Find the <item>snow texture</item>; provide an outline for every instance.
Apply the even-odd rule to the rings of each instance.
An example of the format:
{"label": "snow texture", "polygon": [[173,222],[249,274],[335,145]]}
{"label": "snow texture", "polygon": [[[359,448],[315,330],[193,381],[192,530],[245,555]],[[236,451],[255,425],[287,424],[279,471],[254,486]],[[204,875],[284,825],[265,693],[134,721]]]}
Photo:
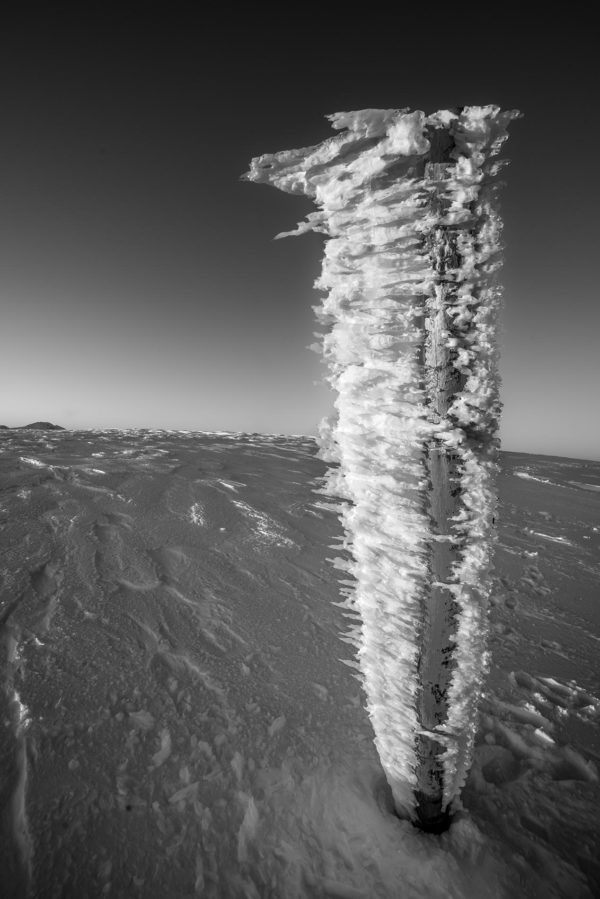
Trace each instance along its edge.
{"label": "snow texture", "polygon": [[[461,795],[462,810],[446,833],[432,837],[397,817],[375,748],[362,690],[337,657],[344,610],[336,607],[341,573],[327,563],[328,547],[345,539],[331,503],[313,490],[327,470],[313,439],[275,435],[145,431],[7,431],[0,433],[0,892],[2,899],[85,897],[241,899],[399,899],[593,899],[600,896],[600,675],[598,649],[600,638],[600,463],[502,452],[499,482],[500,516],[491,607],[490,661],[470,774]],[[258,522],[268,519],[274,537],[265,538]],[[202,509],[202,525],[189,516],[193,507]],[[100,457],[105,474],[91,472]]]}
{"label": "snow texture", "polygon": [[[316,231],[327,235],[322,272],[315,286],[326,294],[316,312],[325,332],[320,345],[329,370],[328,379],[337,394],[335,419],[321,425],[321,458],[331,463],[325,492],[337,499],[351,561],[338,560],[355,581],[342,602],[353,623],[346,639],[355,646],[376,744],[397,808],[409,816],[415,814],[417,706],[417,670],[424,598],[431,586],[431,548],[437,540],[449,540],[460,549],[447,588],[452,591],[459,610],[447,722],[435,738],[444,744],[444,804],[450,804],[465,782],[472,753],[477,703],[487,666],[486,639],[497,465],[499,401],[496,328],[500,291],[494,280],[499,261],[501,223],[495,208],[496,176],[502,165],[496,158],[516,112],[485,105],[426,115],[422,111],[366,109],[327,116],[339,134],[316,146],[264,155],[253,160],[247,179],[313,198],[318,208],[295,229],[277,237]],[[461,504],[448,535],[436,533],[429,507],[430,477],[427,458],[432,448],[441,448],[457,462]],[[442,339],[461,389],[454,392],[444,413],[438,414],[432,401],[438,372],[424,361],[434,316],[442,315]],[[439,146],[451,148],[440,156]]]}

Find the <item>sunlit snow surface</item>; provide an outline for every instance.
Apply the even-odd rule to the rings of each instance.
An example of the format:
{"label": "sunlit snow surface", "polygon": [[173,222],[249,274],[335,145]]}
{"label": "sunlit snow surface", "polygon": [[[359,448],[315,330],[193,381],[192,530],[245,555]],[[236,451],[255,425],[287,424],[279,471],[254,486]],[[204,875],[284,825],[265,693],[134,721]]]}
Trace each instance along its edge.
{"label": "sunlit snow surface", "polygon": [[273,897],[591,897],[600,887],[597,765],[600,758],[600,614],[598,610],[600,464],[503,453],[500,483],[500,539],[492,597],[492,667],[480,717],[474,766],[463,795],[464,813],[442,837],[424,835],[394,816],[362,695],[351,668],[340,663],[351,651],[336,636],[347,628],[338,600],[340,584],[328,558],[339,553],[342,527],[317,490],[326,469],[311,438],[174,432],[20,432],[0,433],[0,480],[2,729],[0,733],[0,880],[2,897]]}

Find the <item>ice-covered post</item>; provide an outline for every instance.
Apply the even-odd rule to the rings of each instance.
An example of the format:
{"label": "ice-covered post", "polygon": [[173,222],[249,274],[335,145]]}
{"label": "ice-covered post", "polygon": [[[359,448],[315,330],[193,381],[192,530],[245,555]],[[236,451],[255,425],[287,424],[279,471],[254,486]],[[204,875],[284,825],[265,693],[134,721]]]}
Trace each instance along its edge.
{"label": "ice-covered post", "polygon": [[469,770],[476,723],[477,703],[486,668],[486,628],[493,532],[499,403],[497,365],[496,316],[500,296],[493,277],[498,266],[500,221],[495,207],[497,155],[511,120],[519,114],[488,106],[426,114],[404,110],[365,110],[329,116],[339,134],[316,146],[262,156],[252,161],[249,180],[268,183],[288,192],[312,196],[319,208],[291,234],[314,229],[328,235],[322,274],[316,286],[328,292],[317,314],[327,329],[321,344],[335,390],[337,418],[321,429],[321,457],[338,464],[329,469],[327,491],[339,500],[355,584],[342,603],[354,621],[347,639],[357,647],[357,661],[378,750],[398,813],[433,831],[444,827]]}
{"label": "ice-covered post", "polygon": [[[456,452],[444,444],[444,440],[433,437],[426,445],[427,470],[430,482],[429,507],[433,539],[430,546],[431,583],[423,601],[423,624],[417,664],[417,716],[422,728],[416,736],[417,771],[416,810],[418,820],[431,828],[444,827],[448,817],[447,807],[444,803],[444,745],[436,731],[447,724],[449,709],[448,691],[455,660],[453,654],[458,608],[452,589],[452,566],[460,562],[460,546],[452,532],[452,518],[460,511],[460,461]],[[457,249],[457,231],[444,222],[450,199],[444,196],[444,186],[452,162],[451,155],[455,145],[448,129],[432,127],[427,131],[430,148],[424,167],[424,180],[431,193],[431,209],[438,221],[425,241],[434,275],[432,288],[424,302],[422,362],[431,421],[439,424],[447,415],[451,402],[464,386],[467,378],[453,365],[451,344],[448,339],[452,331],[452,307],[457,297],[452,274],[459,269],[461,261]]]}

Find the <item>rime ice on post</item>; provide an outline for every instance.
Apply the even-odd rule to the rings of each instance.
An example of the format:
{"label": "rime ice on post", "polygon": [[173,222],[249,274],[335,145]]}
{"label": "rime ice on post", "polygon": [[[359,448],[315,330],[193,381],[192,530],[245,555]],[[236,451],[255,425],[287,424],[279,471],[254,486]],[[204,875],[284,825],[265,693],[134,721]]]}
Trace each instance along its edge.
{"label": "rime ice on post", "polygon": [[291,235],[313,230],[327,234],[322,274],[315,287],[328,293],[317,313],[326,330],[321,343],[332,386],[337,390],[336,418],[321,429],[321,456],[338,464],[329,471],[327,492],[341,500],[341,514],[353,560],[348,568],[357,583],[343,604],[356,619],[348,637],[355,646],[377,748],[398,812],[433,830],[443,827],[451,805],[464,783],[471,760],[478,700],[486,668],[486,628],[493,532],[499,403],[496,324],[500,293],[493,280],[499,265],[500,220],[495,208],[497,154],[517,113],[489,106],[434,113],[369,109],[328,116],[338,134],[316,146],[254,158],[247,179],[313,197],[318,208]]}

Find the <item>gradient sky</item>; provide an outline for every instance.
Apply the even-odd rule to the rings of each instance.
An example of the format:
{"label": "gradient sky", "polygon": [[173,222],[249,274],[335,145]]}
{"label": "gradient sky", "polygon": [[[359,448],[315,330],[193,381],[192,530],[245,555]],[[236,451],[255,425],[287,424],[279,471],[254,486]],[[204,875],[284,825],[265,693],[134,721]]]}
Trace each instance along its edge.
{"label": "gradient sky", "polygon": [[[320,300],[312,285],[320,270],[322,239],[317,234],[273,243],[275,233],[292,228],[312,207],[310,201],[238,180],[254,155],[320,142],[332,133],[323,116],[338,110],[411,106],[428,112],[454,105],[495,103],[522,111],[526,117],[512,125],[502,202],[505,246],[502,365],[504,413],[502,435],[504,449],[598,459],[600,448],[596,198],[595,155],[598,145],[592,21],[577,13],[578,25],[558,22],[476,15],[462,6],[461,19],[404,12],[398,6],[366,8],[354,17],[342,6],[254,7],[241,14],[228,5],[207,17],[200,5],[120,5],[81,19],[51,11],[4,14],[0,48],[0,423],[15,426],[43,418],[70,427],[150,427],[315,433],[318,420],[330,410],[332,395],[320,381],[325,368],[307,346],[314,342],[313,306]],[[323,21],[322,10],[339,9],[339,22]]]}

